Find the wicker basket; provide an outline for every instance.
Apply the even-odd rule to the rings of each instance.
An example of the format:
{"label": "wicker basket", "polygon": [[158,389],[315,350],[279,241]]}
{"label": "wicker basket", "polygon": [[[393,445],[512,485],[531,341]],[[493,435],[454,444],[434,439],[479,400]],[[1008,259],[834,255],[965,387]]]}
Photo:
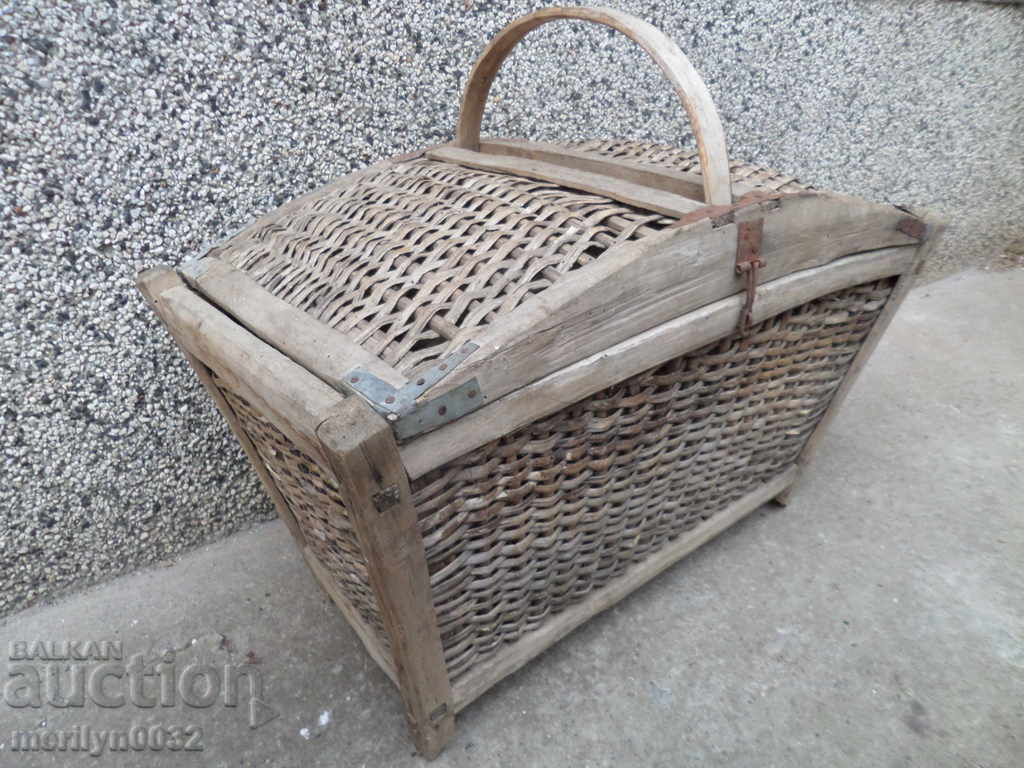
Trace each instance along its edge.
{"label": "wicker basket", "polygon": [[[504,29],[479,59],[468,82],[455,142],[368,167],[279,208],[178,272],[157,268],[140,276],[141,289],[183,350],[242,444],[313,571],[402,695],[418,749],[433,757],[452,736],[454,713],[551,644],[765,501],[782,498],[898,305],[939,227],[903,210],[817,191],[758,166],[728,164],[721,125],[706,89],[678,47],[651,26],[615,10],[552,9],[528,15]],[[478,138],[489,83],[514,44],[539,24],[564,17],[601,23],[627,34],[652,56],[676,89],[693,125],[697,152],[627,141],[592,141],[570,146]]]}

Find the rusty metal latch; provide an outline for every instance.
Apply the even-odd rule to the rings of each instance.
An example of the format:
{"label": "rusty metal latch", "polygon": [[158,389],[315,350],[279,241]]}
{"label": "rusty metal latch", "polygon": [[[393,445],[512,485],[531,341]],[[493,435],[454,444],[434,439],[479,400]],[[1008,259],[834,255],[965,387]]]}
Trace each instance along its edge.
{"label": "rusty metal latch", "polygon": [[766,265],[761,257],[764,219],[739,222],[737,229],[736,273],[744,277],[745,287],[745,301],[739,320],[738,329],[741,334],[746,335],[752,324],[752,312],[758,281],[758,270]]}
{"label": "rusty metal latch", "polygon": [[923,240],[926,234],[927,230],[925,222],[921,219],[916,217],[909,217],[898,220],[896,229],[900,232],[912,238],[919,240]]}

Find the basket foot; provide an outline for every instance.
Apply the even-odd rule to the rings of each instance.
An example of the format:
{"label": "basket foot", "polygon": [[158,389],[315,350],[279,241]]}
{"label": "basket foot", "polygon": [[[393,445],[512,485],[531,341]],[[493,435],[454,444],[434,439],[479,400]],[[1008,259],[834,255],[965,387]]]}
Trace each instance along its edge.
{"label": "basket foot", "polygon": [[784,507],[788,505],[797,485],[795,483],[790,485],[774,497],[773,497],[772,501],[776,504]]}
{"label": "basket foot", "polygon": [[447,747],[454,735],[454,714],[446,705],[444,714],[435,713],[433,720],[429,718],[424,723],[411,723],[410,727],[417,751],[422,757],[429,761],[434,760]]}

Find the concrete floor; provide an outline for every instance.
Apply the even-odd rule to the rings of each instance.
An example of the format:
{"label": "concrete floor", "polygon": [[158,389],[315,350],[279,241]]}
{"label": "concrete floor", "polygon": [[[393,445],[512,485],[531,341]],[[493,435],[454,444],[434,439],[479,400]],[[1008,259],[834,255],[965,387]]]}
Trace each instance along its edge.
{"label": "concrete floor", "polygon": [[[573,635],[478,701],[459,717],[456,738],[435,766],[824,766],[1016,768],[1024,758],[1024,270],[1002,273],[965,273],[914,291],[849,399],[789,508],[765,507]],[[281,523],[268,523],[188,555],[169,567],[139,572],[61,602],[12,616],[0,625],[0,648],[14,641],[121,639],[125,656],[176,648],[179,671],[189,659],[258,663],[266,702],[279,716],[252,730],[244,707],[175,708],[13,708],[1,702],[0,752],[10,751],[12,728],[127,728],[133,723],[202,727],[204,753],[134,752],[107,754],[89,765],[318,766],[415,766],[396,693],[309,575]],[[81,764],[82,754],[5,754],[0,764],[15,766]]]}

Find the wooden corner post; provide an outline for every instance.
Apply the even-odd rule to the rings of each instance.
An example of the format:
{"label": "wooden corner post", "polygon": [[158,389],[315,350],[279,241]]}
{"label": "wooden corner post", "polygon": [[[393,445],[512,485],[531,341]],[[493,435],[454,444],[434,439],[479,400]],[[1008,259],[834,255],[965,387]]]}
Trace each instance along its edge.
{"label": "wooden corner post", "polygon": [[272,501],[279,516],[301,550],[305,550],[305,538],[287,502],[271,476],[257,449],[240,423],[238,417],[215,383],[209,369],[203,362],[190,352],[186,342],[168,317],[161,296],[165,291],[184,286],[183,280],[173,269],[166,267],[154,267],[140,273],[136,279],[137,286],[150,307],[160,319],[201,383],[208,393],[238,441]]}
{"label": "wooden corner post", "polygon": [[822,417],[808,438],[797,459],[798,474],[786,489],[772,499],[777,503],[784,506],[788,504],[799,478],[812,459],[824,434],[828,433],[830,425],[902,303],[913,286],[925,260],[938,244],[945,229],[945,224],[931,214],[924,214],[919,217],[924,221],[919,244],[916,248],[914,257],[908,269],[900,275],[885,306],[868,333]]}
{"label": "wooden corner post", "polygon": [[417,749],[428,760],[437,756],[454,734],[454,706],[431,591],[424,547],[418,528],[408,477],[389,424],[359,398],[350,396],[316,431],[340,487],[367,562],[368,574],[390,642],[398,682]]}

